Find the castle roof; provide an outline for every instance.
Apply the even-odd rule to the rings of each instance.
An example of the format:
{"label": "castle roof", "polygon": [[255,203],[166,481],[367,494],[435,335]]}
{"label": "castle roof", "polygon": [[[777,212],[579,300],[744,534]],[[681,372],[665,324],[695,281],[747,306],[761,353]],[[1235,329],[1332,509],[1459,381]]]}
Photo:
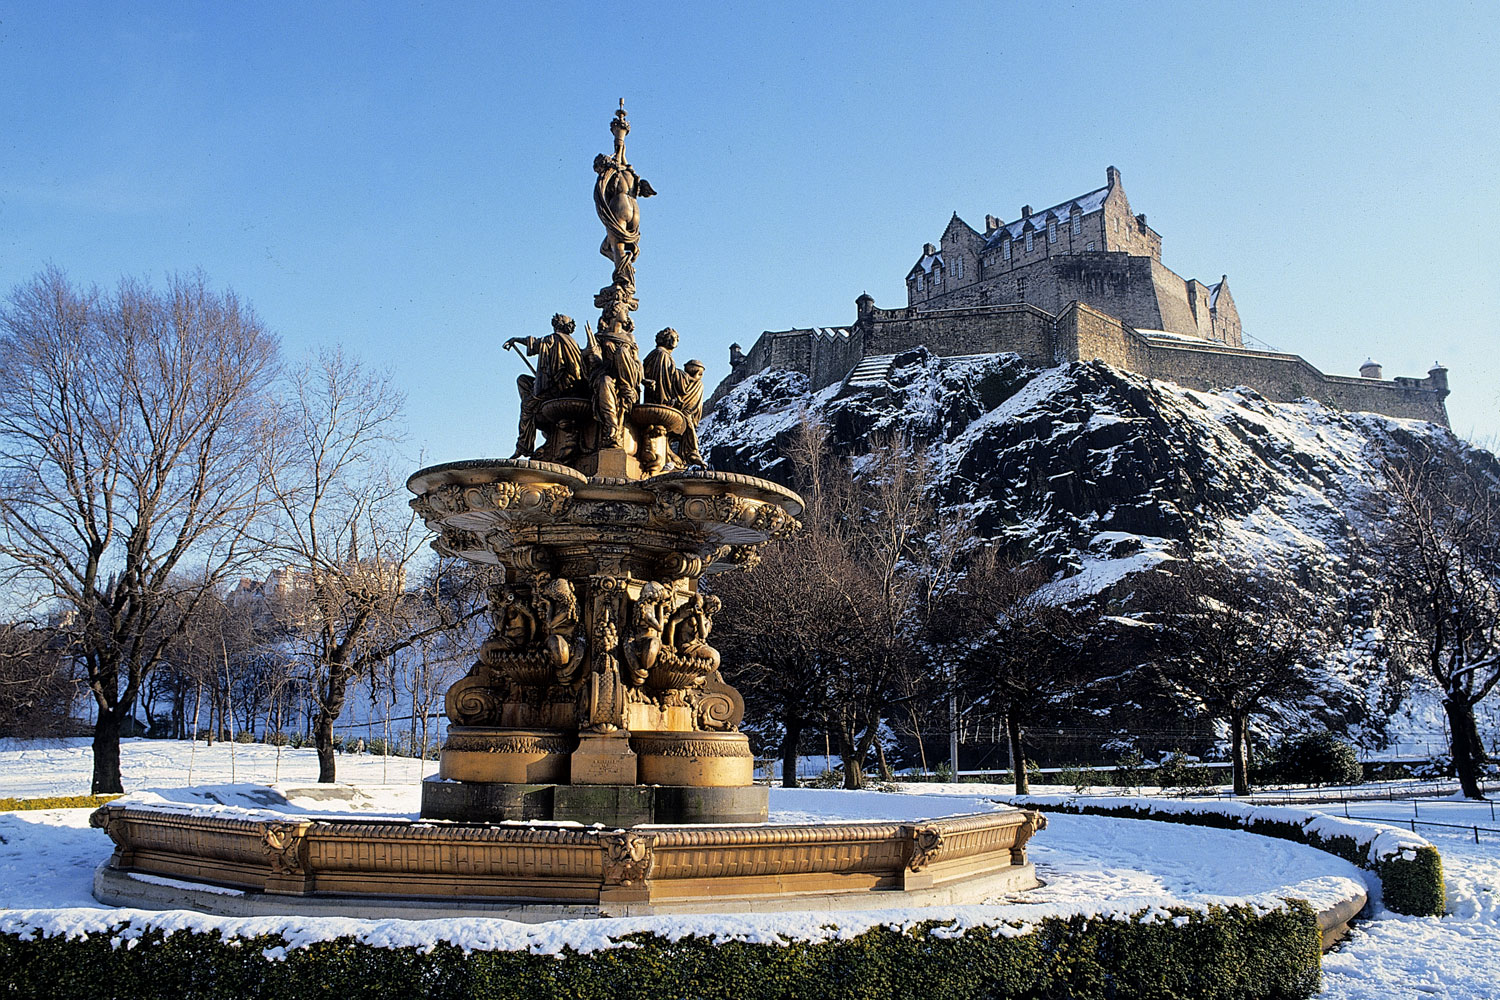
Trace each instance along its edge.
{"label": "castle roof", "polygon": [[985,245],[986,249],[997,246],[1006,235],[1012,240],[1022,238],[1027,222],[1035,229],[1045,228],[1047,217],[1054,214],[1061,218],[1069,214],[1076,208],[1080,214],[1086,215],[1101,209],[1111,187],[1107,186],[1074,198],[1070,199],[1007,224],[1003,224],[987,236]]}
{"label": "castle roof", "polygon": [[934,265],[943,265],[942,253],[934,249],[931,253],[924,251],[923,255],[907,274],[908,278],[919,271],[926,273],[930,273]]}

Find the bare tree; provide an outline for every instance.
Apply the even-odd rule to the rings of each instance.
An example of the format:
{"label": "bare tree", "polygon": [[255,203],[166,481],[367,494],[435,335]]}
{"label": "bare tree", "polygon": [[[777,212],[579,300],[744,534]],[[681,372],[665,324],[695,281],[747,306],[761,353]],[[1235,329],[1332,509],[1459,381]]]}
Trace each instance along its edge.
{"label": "bare tree", "polygon": [[1040,708],[1078,689],[1086,680],[1085,644],[1097,615],[1091,608],[1070,607],[1044,589],[1052,575],[1038,563],[1019,564],[1007,561],[991,546],[976,553],[969,563],[961,587],[950,597],[945,633],[935,639],[957,665],[958,682],[974,703],[1004,716],[1017,794],[1030,794],[1024,735],[1026,724]]}
{"label": "bare tree", "polygon": [[293,375],[289,402],[291,429],[283,448],[264,450],[262,472],[279,512],[277,531],[266,542],[286,569],[285,587],[315,713],[312,732],[319,759],[319,782],[335,781],[334,724],[344,709],[350,679],[373,670],[389,656],[482,612],[483,606],[467,610],[458,621],[443,613],[428,618],[432,605],[406,591],[406,582],[427,531],[409,507],[403,483],[391,466],[400,434],[403,398],[387,376],[368,372],[338,351],[323,354]]}
{"label": "bare tree", "polygon": [[1419,450],[1405,460],[1386,464],[1377,511],[1374,547],[1385,593],[1384,635],[1386,648],[1398,664],[1426,674],[1439,686],[1448,723],[1451,756],[1464,796],[1475,800],[1483,797],[1479,776],[1488,758],[1477,730],[1474,708],[1500,684],[1500,488],[1494,463],[1474,454],[1445,457]]}
{"label": "bare tree", "polygon": [[1142,577],[1140,593],[1156,640],[1152,665],[1169,687],[1211,717],[1229,726],[1233,786],[1236,796],[1250,793],[1250,724],[1253,717],[1266,711],[1273,702],[1306,693],[1310,687],[1306,666],[1318,656],[1322,636],[1318,612],[1304,601],[1294,587],[1266,572],[1255,572],[1214,564],[1180,561]]}
{"label": "bare tree", "polygon": [[201,275],[173,278],[161,292],[127,279],[112,293],[77,289],[55,268],[14,290],[0,311],[0,553],[18,582],[62,604],[72,622],[73,652],[84,667],[95,707],[93,792],[122,792],[118,737],[146,678],[160,660],[170,631],[157,626],[169,602],[192,604],[246,558],[247,529],[263,509],[255,458],[275,436],[275,411],[266,398],[277,367],[277,341],[233,294],[212,292]]}
{"label": "bare tree", "polygon": [[783,786],[796,788],[798,748],[805,734],[828,713],[829,677],[833,664],[851,642],[857,623],[842,595],[828,582],[856,571],[840,517],[844,504],[837,496],[843,471],[828,452],[825,429],[805,415],[787,452],[793,487],[799,490],[807,506],[801,517],[803,528],[790,543],[768,546],[761,563],[753,572],[732,572],[705,578],[704,584],[723,599],[726,610],[715,623],[715,642],[722,652],[726,679],[743,690],[753,718],[771,721],[779,730]]}
{"label": "bare tree", "polygon": [[51,629],[35,627],[27,623],[0,623],[0,735],[11,736],[55,735],[63,731],[80,689],[61,644]]}

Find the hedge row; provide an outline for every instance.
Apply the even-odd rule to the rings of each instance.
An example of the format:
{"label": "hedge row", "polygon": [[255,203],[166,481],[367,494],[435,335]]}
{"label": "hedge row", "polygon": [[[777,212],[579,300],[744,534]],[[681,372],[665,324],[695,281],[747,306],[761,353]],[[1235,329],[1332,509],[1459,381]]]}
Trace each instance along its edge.
{"label": "hedge row", "polygon": [[73,808],[96,808],[121,796],[117,794],[57,796],[30,798],[0,798],[0,811],[12,811]]}
{"label": "hedge row", "polygon": [[467,951],[447,942],[428,949],[382,947],[346,937],[293,949],[278,935],[226,940],[216,932],[137,930],[126,926],[82,936],[0,933],[0,996],[185,1000],[308,997],[559,1000],[705,998],[756,1000],[803,998],[1007,998],[1269,1000],[1311,997],[1320,987],[1319,935],[1315,915],[1305,902],[1292,901],[1284,908],[1261,912],[1248,907],[1144,911],[1131,916],[1048,917],[1026,927],[980,926],[961,931],[934,921],[906,931],[880,926],[850,938],[768,944],[634,934],[608,950],[551,955],[517,951]]}
{"label": "hedge row", "polygon": [[[1006,801],[1018,806],[1055,812],[1143,819],[1240,830],[1300,843],[1328,852],[1375,873],[1381,882],[1384,905],[1393,912],[1421,916],[1441,916],[1446,906],[1441,857],[1436,848],[1419,837],[1408,837],[1393,828],[1281,807],[1257,807],[1248,809],[1236,803],[1174,803],[1086,801],[1076,798],[1009,796]],[[1376,841],[1395,831],[1408,841],[1397,850],[1386,851],[1376,848]]]}

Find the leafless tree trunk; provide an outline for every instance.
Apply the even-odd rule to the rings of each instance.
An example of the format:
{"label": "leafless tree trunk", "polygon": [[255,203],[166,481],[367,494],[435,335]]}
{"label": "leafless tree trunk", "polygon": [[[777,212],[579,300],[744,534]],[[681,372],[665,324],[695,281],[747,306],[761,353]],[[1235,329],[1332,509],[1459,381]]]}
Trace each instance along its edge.
{"label": "leafless tree trunk", "polygon": [[1373,544],[1377,563],[1382,569],[1387,599],[1386,642],[1392,658],[1423,670],[1438,686],[1447,718],[1452,762],[1465,798],[1482,799],[1481,771],[1488,758],[1477,731],[1474,708],[1500,684],[1500,514],[1500,469],[1493,457],[1475,450],[1455,458],[1417,450],[1405,459],[1385,466],[1384,488],[1371,514],[1378,528]]}
{"label": "leafless tree trunk", "polygon": [[172,279],[164,292],[125,280],[114,293],[77,289],[55,268],[14,290],[0,311],[0,553],[22,583],[48,591],[70,620],[71,652],[84,667],[96,709],[93,792],[120,792],[119,734],[170,634],[160,621],[169,602],[191,605],[247,557],[247,530],[264,508],[255,459],[276,434],[275,410],[267,398],[278,360],[276,340],[232,293],[213,293],[201,276]]}

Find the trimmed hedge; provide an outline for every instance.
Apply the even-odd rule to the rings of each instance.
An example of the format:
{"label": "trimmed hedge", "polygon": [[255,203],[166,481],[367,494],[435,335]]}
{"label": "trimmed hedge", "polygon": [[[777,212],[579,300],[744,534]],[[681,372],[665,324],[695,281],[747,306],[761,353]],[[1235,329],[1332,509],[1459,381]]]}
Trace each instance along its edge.
{"label": "trimmed hedge", "polygon": [[1383,857],[1372,857],[1371,843],[1387,828],[1329,816],[1345,829],[1364,827],[1372,830],[1372,836],[1362,841],[1351,834],[1321,834],[1295,819],[1277,820],[1264,815],[1280,807],[1256,808],[1254,816],[1206,809],[1191,812],[1163,811],[1137,805],[1084,802],[1072,798],[1063,802],[1012,795],[1005,800],[1019,806],[1063,813],[1142,819],[1239,830],[1301,843],[1328,852],[1375,873],[1381,882],[1384,905],[1393,912],[1421,916],[1442,916],[1445,910],[1445,892],[1440,853],[1431,845],[1408,847]]}
{"label": "trimmed hedge", "polygon": [[106,794],[102,795],[59,796],[32,798],[0,798],[0,811],[15,811],[70,808],[96,808],[121,796],[117,794]]}
{"label": "trimmed hedge", "polygon": [[236,998],[341,997],[449,1000],[591,1000],[699,998],[778,1000],[813,997],[1032,1000],[1148,1000],[1286,1000],[1311,997],[1320,987],[1319,935],[1315,915],[1305,901],[1264,913],[1247,907],[1141,912],[1128,916],[1047,917],[1024,929],[1005,925],[973,927],[961,932],[936,921],[906,931],[880,926],[850,938],[763,944],[689,937],[674,942],[651,934],[633,934],[614,948],[586,953],[567,950],[557,956],[519,951],[474,951],[443,942],[429,949],[380,947],[347,937],[293,949],[278,935],[226,940],[216,932],[140,930],[126,926],[78,937],[0,934],[0,996],[185,1000]]}

